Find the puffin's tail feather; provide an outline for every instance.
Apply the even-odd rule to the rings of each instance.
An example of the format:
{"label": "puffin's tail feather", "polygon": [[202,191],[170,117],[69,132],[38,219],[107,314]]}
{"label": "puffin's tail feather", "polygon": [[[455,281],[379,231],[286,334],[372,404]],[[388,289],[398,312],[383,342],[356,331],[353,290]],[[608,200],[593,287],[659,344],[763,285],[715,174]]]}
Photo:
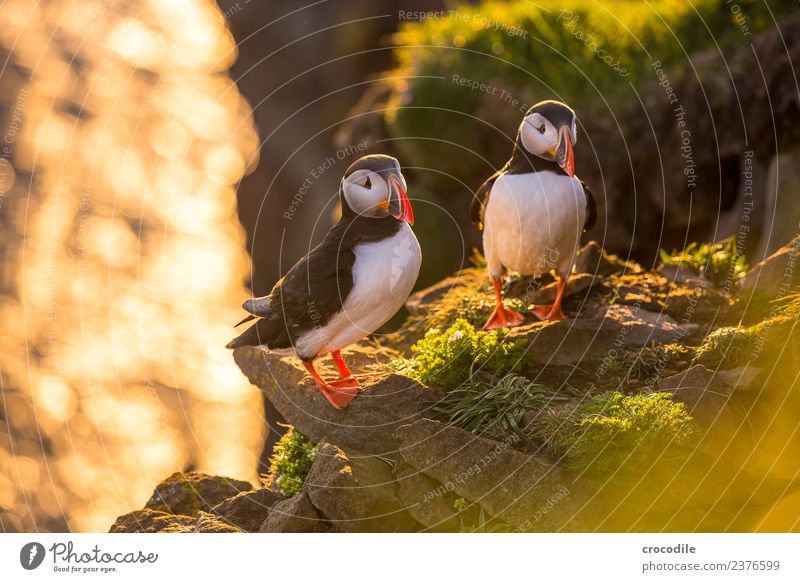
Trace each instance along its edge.
{"label": "puffin's tail feather", "polygon": [[256,316],[254,315],[249,315],[243,319],[234,326],[234,327],[238,327],[243,324],[256,318]]}
{"label": "puffin's tail feather", "polygon": [[259,319],[241,334],[229,342],[226,346],[229,349],[234,349],[243,346],[256,346],[263,345],[269,347],[270,342],[274,340],[274,330],[269,321],[264,319]]}

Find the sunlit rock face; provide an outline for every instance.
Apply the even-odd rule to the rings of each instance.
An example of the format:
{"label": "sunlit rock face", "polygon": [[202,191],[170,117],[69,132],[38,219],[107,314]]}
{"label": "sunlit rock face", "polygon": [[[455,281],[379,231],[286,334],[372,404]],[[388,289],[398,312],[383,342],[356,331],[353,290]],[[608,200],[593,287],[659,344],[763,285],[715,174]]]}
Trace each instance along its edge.
{"label": "sunlit rock face", "polygon": [[164,475],[187,467],[253,481],[263,432],[261,397],[240,374],[223,346],[231,336],[249,267],[235,210],[235,185],[257,162],[257,140],[249,108],[226,73],[236,56],[236,47],[216,6],[209,0],[4,0],[0,5],[0,56],[4,62],[0,79],[0,384],[0,531],[64,530],[105,531],[116,516],[141,505]]}

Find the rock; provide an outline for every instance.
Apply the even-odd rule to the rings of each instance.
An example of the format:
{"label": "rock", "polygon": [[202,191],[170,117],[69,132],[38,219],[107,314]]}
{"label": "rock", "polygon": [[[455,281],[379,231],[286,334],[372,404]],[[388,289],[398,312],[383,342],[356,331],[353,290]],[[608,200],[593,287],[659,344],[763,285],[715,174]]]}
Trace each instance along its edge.
{"label": "rock", "polygon": [[276,503],[270,507],[267,518],[260,528],[260,533],[312,533],[327,532],[331,530],[330,526],[320,515],[304,491],[292,497]]}
{"label": "rock", "polygon": [[261,525],[267,517],[269,508],[282,498],[279,494],[267,488],[262,488],[240,493],[223,501],[211,510],[226,523],[245,531],[255,532],[259,531]]}
{"label": "rock", "polygon": [[702,275],[695,273],[687,268],[671,264],[661,264],[657,269],[658,273],[672,283],[675,284],[693,287],[709,288],[712,287],[711,282]]}
{"label": "rock", "polygon": [[693,289],[682,287],[673,287],[664,300],[663,311],[677,321],[682,322],[706,323],[714,322],[718,325],[727,321],[733,310],[727,298],[721,293],[709,288],[703,289],[697,288]]}
{"label": "rock", "polygon": [[[761,238],[758,247],[753,254],[754,257],[766,257],[779,250],[780,246],[797,235],[800,222],[800,149],[796,143],[792,149],[781,148],[772,159],[766,171],[767,176],[761,204],[766,211],[762,215]],[[777,212],[772,211],[779,208]]]}
{"label": "rock", "polygon": [[632,268],[637,268],[637,266],[630,266],[616,258],[608,255],[596,241],[589,241],[577,251],[574,268],[574,273],[579,274],[583,273],[603,277]]}
{"label": "rock", "polygon": [[452,491],[452,486],[448,487],[408,465],[404,464],[397,474],[398,496],[406,511],[418,522],[424,525],[428,530],[435,531],[455,532],[459,531],[459,523],[455,508],[455,503],[458,498]]}
{"label": "rock", "polygon": [[222,520],[219,516],[202,511],[199,511],[195,521],[195,533],[243,533],[244,530],[229,524]]}
{"label": "rock", "polygon": [[800,284],[800,266],[797,261],[800,250],[800,236],[796,236],[793,240],[769,257],[753,266],[739,282],[742,289],[756,292],[771,299],[784,296],[789,293]]}
{"label": "rock", "polygon": [[551,323],[536,323],[513,329],[508,337],[512,339],[523,337],[530,340],[529,353],[533,362],[542,365],[573,366],[579,364],[599,363],[615,351],[646,346],[652,342],[669,343],[692,335],[699,330],[696,324],[678,324],[669,316],[626,305],[613,304],[604,310],[602,316],[589,319],[572,319]]}
{"label": "rock", "polygon": [[447,277],[438,283],[412,294],[406,301],[405,306],[408,312],[412,315],[421,315],[430,311],[431,306],[436,304],[440,300],[451,290],[455,288],[464,286],[463,277]]}
{"label": "rock", "polygon": [[672,392],[674,400],[685,403],[690,414],[696,419],[704,423],[714,423],[720,418],[734,392],[746,392],[759,385],[756,381],[760,370],[749,366],[728,370],[711,370],[701,365],[695,365],[687,370],[660,380],[657,386],[658,391]]}
{"label": "rock", "polygon": [[193,472],[186,473],[176,472],[157,486],[153,494],[146,504],[144,508],[179,515],[195,516],[199,511],[208,511],[226,499],[234,496],[241,492],[252,490],[253,486],[248,482],[222,477]]}
{"label": "rock", "polygon": [[[253,346],[235,349],[234,356],[237,363],[252,383],[260,387],[270,401],[288,422],[317,442],[327,438],[347,449],[352,449],[383,456],[397,456],[397,442],[393,435],[395,429],[429,413],[431,404],[441,399],[441,393],[402,376],[391,374],[370,386],[344,410],[334,409],[317,390],[314,382],[310,379],[297,358],[289,356],[281,358]],[[377,350],[358,344],[364,358],[374,357]],[[333,376],[333,371],[320,366],[321,374]],[[377,370],[385,370],[386,363],[379,360]],[[359,371],[370,368],[362,366],[353,369]]]}
{"label": "rock", "polygon": [[399,428],[396,434],[402,445],[401,453],[411,466],[444,484],[446,488],[480,505],[488,512],[523,530],[580,529],[579,505],[567,501],[583,497],[581,489],[570,475],[551,461],[521,453],[510,448],[512,441],[500,442],[482,438],[457,428],[426,419]]}
{"label": "rock", "polygon": [[390,465],[385,461],[372,456],[366,456],[352,452],[349,456],[339,447],[324,441],[320,445],[311,469],[305,481],[304,490],[315,507],[338,532],[378,532],[413,531],[417,526],[406,512],[396,494],[396,487]]}
{"label": "rock", "polygon": [[109,533],[188,533],[195,531],[195,518],[187,515],[175,515],[150,509],[142,509],[119,516],[110,528]]}

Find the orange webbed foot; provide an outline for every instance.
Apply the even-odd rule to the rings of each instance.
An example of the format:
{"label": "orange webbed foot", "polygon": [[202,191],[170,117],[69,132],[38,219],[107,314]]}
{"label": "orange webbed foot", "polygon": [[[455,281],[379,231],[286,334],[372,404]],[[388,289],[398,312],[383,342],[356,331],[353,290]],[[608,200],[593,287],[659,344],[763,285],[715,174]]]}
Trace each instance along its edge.
{"label": "orange webbed foot", "polygon": [[333,407],[339,409],[345,409],[350,403],[360,392],[360,385],[356,379],[351,378],[332,381],[324,385],[318,385],[321,392]]}
{"label": "orange webbed foot", "polygon": [[507,308],[500,303],[496,307],[489,319],[484,326],[483,329],[488,330],[493,330],[508,327],[513,327],[521,325],[525,322],[525,316]]}
{"label": "orange webbed foot", "polygon": [[552,305],[538,305],[533,308],[532,312],[539,320],[546,321],[561,321],[566,319],[566,317],[562,310],[560,305],[556,306]]}

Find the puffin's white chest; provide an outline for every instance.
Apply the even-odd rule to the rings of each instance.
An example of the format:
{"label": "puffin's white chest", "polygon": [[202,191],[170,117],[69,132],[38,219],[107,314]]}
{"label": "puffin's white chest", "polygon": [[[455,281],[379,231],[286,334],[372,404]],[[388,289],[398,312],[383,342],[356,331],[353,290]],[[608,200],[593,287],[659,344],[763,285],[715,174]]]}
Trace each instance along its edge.
{"label": "puffin's white chest", "polygon": [[501,175],[493,184],[484,218],[484,249],[492,276],[499,276],[504,268],[531,275],[537,275],[566,264],[568,269],[580,239],[586,211],[586,200],[581,183],[578,179],[551,172],[539,172],[527,174]]}
{"label": "puffin's white chest", "polygon": [[416,283],[421,263],[421,250],[418,242],[408,223],[402,223],[400,230],[393,237],[376,242],[362,244],[355,247],[355,261],[352,272],[353,286],[344,302],[342,310],[331,318],[328,324],[299,338],[296,346],[299,353],[314,355],[344,348],[373,332],[387,321],[402,307]]}

